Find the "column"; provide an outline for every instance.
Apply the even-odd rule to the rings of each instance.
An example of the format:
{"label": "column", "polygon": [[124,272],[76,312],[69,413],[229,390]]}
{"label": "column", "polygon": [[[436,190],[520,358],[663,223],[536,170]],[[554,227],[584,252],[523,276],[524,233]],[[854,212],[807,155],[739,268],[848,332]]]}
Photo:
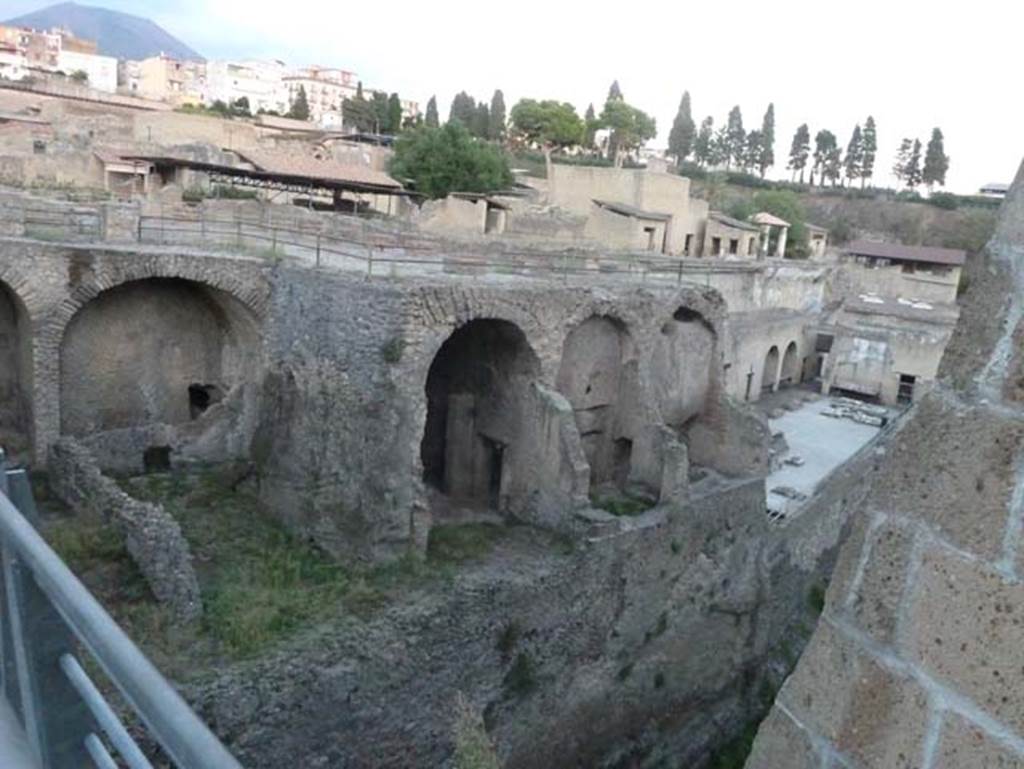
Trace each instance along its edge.
{"label": "column", "polygon": [[780,227],[780,231],[777,243],[776,252],[776,256],[781,258],[784,257],[788,231],[788,227]]}

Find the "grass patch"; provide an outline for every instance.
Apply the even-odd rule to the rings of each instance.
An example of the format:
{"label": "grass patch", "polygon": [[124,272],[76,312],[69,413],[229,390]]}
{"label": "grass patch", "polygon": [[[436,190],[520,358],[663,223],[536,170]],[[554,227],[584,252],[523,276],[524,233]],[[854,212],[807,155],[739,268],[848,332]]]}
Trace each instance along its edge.
{"label": "grass patch", "polygon": [[491,523],[472,523],[434,526],[430,531],[427,550],[428,561],[438,564],[459,564],[467,561],[480,559],[491,553],[494,547],[506,533],[504,527]]}
{"label": "grass patch", "polygon": [[405,340],[396,336],[383,343],[381,347],[381,354],[384,361],[390,364],[396,364],[401,361],[406,345]]}
{"label": "grass patch", "polygon": [[826,587],[820,583],[816,583],[809,588],[807,599],[809,608],[813,611],[816,616],[820,616],[824,609],[826,600]]}
{"label": "grass patch", "polygon": [[486,556],[508,531],[495,523],[435,527],[426,560],[413,554],[381,566],[363,569],[344,566],[311,543],[294,536],[271,514],[263,508],[245,483],[248,466],[228,464],[187,471],[164,472],[117,480],[124,490],[135,498],[162,504],[178,522],[191,549],[205,607],[201,621],[191,626],[180,625],[156,601],[128,553],[118,532],[101,520],[63,514],[57,507],[46,515],[44,533],[49,542],[124,628],[170,676],[190,679],[223,662],[254,656],[304,629],[346,615],[366,619],[409,592],[411,588],[451,578],[458,564]]}
{"label": "grass patch", "polygon": [[654,507],[654,503],[635,497],[626,495],[592,494],[591,503],[597,508],[619,517],[635,517]]}
{"label": "grass patch", "polygon": [[748,723],[739,735],[713,754],[709,763],[710,769],[743,769],[752,748],[761,721],[756,720]]}

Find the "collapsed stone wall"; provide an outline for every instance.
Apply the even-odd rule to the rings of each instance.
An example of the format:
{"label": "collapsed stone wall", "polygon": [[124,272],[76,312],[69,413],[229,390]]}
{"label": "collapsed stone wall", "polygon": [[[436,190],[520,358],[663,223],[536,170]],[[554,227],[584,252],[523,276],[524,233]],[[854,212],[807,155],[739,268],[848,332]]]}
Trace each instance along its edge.
{"label": "collapsed stone wall", "polygon": [[[1024,284],[1024,169],[1022,165],[986,258],[973,271],[982,278],[964,294],[964,310],[944,372],[948,379],[915,406],[868,498],[855,515],[852,536],[844,546],[827,595],[824,617],[795,671],[781,691],[769,718],[762,726],[746,768],[843,766],[930,769],[1024,765],[1024,724],[1021,720],[1024,674],[1019,655],[1024,638],[1018,616],[1024,603],[1021,514],[1024,501],[1024,413],[1018,395],[1016,366],[1021,357],[1021,288]],[[984,317],[1001,307],[1001,337]],[[967,350],[971,344],[981,346],[980,354]]]}
{"label": "collapsed stone wall", "polygon": [[119,488],[115,481],[103,475],[92,453],[83,445],[71,438],[63,438],[50,447],[49,476],[51,486],[56,495],[77,513],[100,516],[111,523],[124,539],[126,548],[145,578],[156,599],[169,607],[179,620],[190,621],[198,619],[202,612],[201,597],[189,547],[176,521],[160,506],[135,500]]}

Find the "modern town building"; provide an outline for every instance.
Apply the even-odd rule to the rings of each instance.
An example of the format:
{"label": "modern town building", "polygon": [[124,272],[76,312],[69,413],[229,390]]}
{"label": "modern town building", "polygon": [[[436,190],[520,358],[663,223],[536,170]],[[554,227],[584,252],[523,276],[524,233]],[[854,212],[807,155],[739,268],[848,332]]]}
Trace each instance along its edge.
{"label": "modern town building", "polygon": [[76,73],[84,73],[86,78],[83,84],[95,89],[111,93],[116,92],[118,83],[118,60],[113,57],[62,49],[58,55],[58,69],[68,76],[72,76]]}
{"label": "modern town building", "polygon": [[251,112],[268,111],[283,114],[289,110],[290,104],[289,88],[285,83],[286,65],[280,60],[245,60],[241,61],[211,61],[206,64],[206,83],[205,102],[209,104],[218,100],[228,104],[244,98],[248,101]]}
{"label": "modern town building", "polygon": [[201,104],[206,90],[206,65],[202,62],[179,60],[162,54],[139,61],[139,76],[138,91],[143,97],[166,101],[176,106],[187,104]]}

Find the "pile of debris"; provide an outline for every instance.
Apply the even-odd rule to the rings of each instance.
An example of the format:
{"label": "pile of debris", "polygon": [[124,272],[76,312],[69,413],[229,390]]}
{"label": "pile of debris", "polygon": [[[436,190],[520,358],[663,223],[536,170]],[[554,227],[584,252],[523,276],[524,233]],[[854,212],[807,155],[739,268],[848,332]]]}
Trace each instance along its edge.
{"label": "pile of debris", "polygon": [[840,397],[831,400],[828,406],[820,413],[825,416],[836,418],[845,418],[863,424],[878,427],[884,427],[889,421],[889,411],[884,407],[867,403],[850,398]]}

